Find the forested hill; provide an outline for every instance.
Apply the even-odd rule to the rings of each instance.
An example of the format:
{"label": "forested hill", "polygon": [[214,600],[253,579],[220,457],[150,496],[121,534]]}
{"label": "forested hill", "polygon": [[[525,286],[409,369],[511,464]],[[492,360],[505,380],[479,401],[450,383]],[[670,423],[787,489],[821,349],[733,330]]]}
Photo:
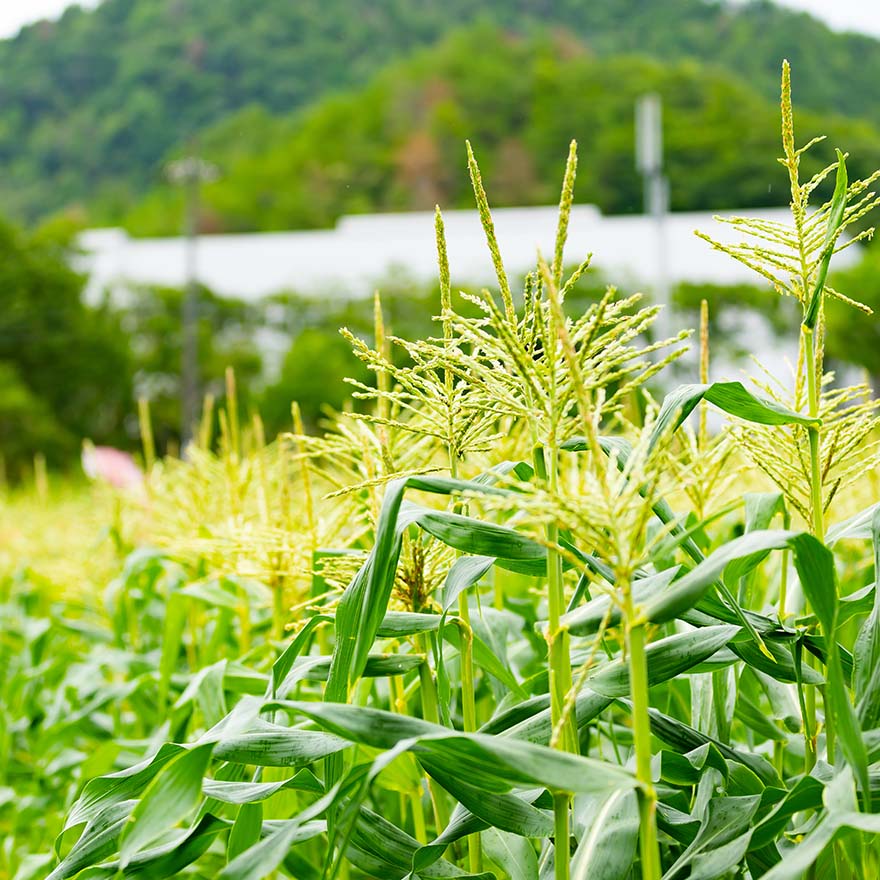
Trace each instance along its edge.
{"label": "forested hill", "polygon": [[[295,0],[106,0],[93,12],[72,7],[58,22],[33,25],[0,45],[0,212],[31,221],[68,206],[81,206],[90,221],[114,220],[126,214],[130,203],[157,183],[164,160],[196,133],[215,138],[218,124],[233,132],[243,119],[294,118],[295,111],[321,100],[322,96],[363,83],[384,67],[478,18],[516,34],[542,29],[573,54],[604,58],[630,53],[676,63],[676,70],[687,71],[686,60],[711,64],[770,102],[775,99],[780,58],[792,60],[800,104],[818,111],[880,119],[873,93],[880,78],[880,43],[867,38],[833,33],[812,18],[761,2],[734,6],[701,0],[469,0]],[[486,102],[508,88],[505,82],[478,82],[474,74],[473,91],[483,90]],[[255,141],[249,136],[228,146],[236,154],[248,152]],[[483,67],[479,49],[473,59],[459,58],[459,65]],[[383,192],[377,203],[395,202],[393,195]],[[376,201],[371,193],[362,193],[364,207]],[[250,107],[250,117],[230,116]]]}
{"label": "forested hill", "polygon": [[[786,170],[774,160],[781,151],[778,101],[769,100],[724,72],[691,61],[667,63],[639,56],[597,57],[565,35],[521,39],[487,25],[477,25],[384,70],[363,87],[324,100],[297,114],[282,118],[258,109],[243,110],[203,134],[200,151],[222,170],[220,178],[203,189],[203,222],[206,230],[227,232],[328,226],[344,213],[474,206],[465,163],[464,139],[472,140],[494,206],[548,204],[557,199],[562,165],[572,136],[579,141],[578,201],[594,203],[607,213],[642,211],[642,182],[635,168],[633,107],[638,96],[649,90],[663,94],[666,167],[674,210],[703,210],[789,204]],[[807,110],[796,115],[802,141],[822,132],[830,136],[803,158],[804,174],[813,173],[834,160],[834,145],[851,151],[850,173],[864,177],[880,164],[880,131],[869,123]],[[126,225],[137,234],[164,234],[181,228],[181,191],[159,182],[124,218]]]}

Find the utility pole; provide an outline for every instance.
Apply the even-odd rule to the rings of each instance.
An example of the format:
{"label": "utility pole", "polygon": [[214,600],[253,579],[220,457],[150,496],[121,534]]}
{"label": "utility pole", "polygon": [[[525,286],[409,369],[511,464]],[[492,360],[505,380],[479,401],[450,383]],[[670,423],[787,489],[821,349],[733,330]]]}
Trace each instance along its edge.
{"label": "utility pole", "polygon": [[662,99],[657,93],[650,93],[641,96],[635,104],[635,122],[636,140],[635,144],[636,166],[643,178],[643,212],[654,219],[655,255],[655,277],[654,292],[657,303],[664,307],[658,319],[658,331],[665,331],[670,325],[671,300],[665,236],[666,228],[665,220],[669,207],[669,185],[663,171]]}
{"label": "utility pole", "polygon": [[200,402],[198,350],[198,277],[197,252],[200,212],[200,192],[202,183],[214,180],[217,176],[216,166],[193,155],[169,163],[166,168],[167,177],[171,182],[184,188],[185,206],[184,228],[185,266],[185,287],[182,306],[181,323],[182,336],[181,371],[181,402],[182,406],[181,437],[181,450],[192,439],[198,417]]}

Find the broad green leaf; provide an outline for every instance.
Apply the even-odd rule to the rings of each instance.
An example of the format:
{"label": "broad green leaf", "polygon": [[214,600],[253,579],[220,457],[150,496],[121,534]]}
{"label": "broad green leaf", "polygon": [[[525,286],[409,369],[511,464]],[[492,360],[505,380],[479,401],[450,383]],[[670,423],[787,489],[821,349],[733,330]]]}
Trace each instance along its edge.
{"label": "broad green leaf", "polygon": [[226,716],[227,712],[224,694],[224,684],[227,662],[224,660],[199,670],[175,702],[174,707],[176,711],[191,702],[196,702],[202,713],[206,726],[213,726]]}
{"label": "broad green leaf", "polygon": [[807,426],[817,424],[818,420],[800,414],[770,399],[754,394],[746,389],[740,381],[728,382],[718,382],[707,385],[696,384],[680,386],[665,396],[652,431],[652,446],[668,431],[674,431],[682,424],[701,401],[706,400],[725,412],[743,420],[764,425],[782,425],[797,424]]}
{"label": "broad green leaf", "polygon": [[298,817],[284,823],[230,861],[218,876],[219,880],[260,880],[274,872],[282,863],[287,856],[291,847],[314,838],[326,830],[325,822],[310,821]]}
{"label": "broad green leaf", "polygon": [[635,793],[630,791],[615,792],[599,803],[592,799],[582,805],[576,802],[575,809],[577,814],[582,814],[587,823],[571,862],[571,880],[627,880],[634,861],[639,829],[638,803]]}
{"label": "broad green leaf", "polygon": [[132,812],[129,823],[122,835],[120,847],[120,860],[123,868],[131,861],[132,857],[195,810],[202,798],[202,779],[210,763],[214,746],[209,743],[186,750],[171,760],[150,783],[141,799]]}
{"label": "broad green leaf", "polygon": [[492,792],[506,792],[517,787],[543,786],[553,790],[586,793],[606,792],[635,787],[634,777],[623,768],[506,737],[495,737],[477,733],[459,733],[419,720],[379,710],[340,704],[279,701],[263,707],[268,711],[278,709],[302,713],[333,733],[363,745],[385,750],[401,745],[464,776],[470,785]]}
{"label": "broad green leaf", "polygon": [[326,829],[325,823],[313,821],[319,818],[343,796],[351,793],[353,789],[361,787],[362,775],[356,769],[350,777],[335,786],[322,797],[304,809],[294,818],[277,823],[269,833],[256,843],[240,853],[228,863],[219,876],[220,880],[260,880],[275,871],[282,863],[290,850],[295,844],[311,839]]}
{"label": "broad green leaf", "polygon": [[440,598],[440,603],[443,611],[448,611],[453,605],[461,593],[477,583],[490,570],[496,559],[491,556],[476,556],[468,555],[456,559],[449,571],[442,587]]}
{"label": "broad green leaf", "polygon": [[814,282],[813,290],[804,312],[803,325],[811,330],[815,327],[817,321],[826,279],[835,244],[843,222],[847,199],[848,183],[845,157],[838,148],[836,152],[838,160],[835,188],[828,216],[825,236],[821,255]]}
{"label": "broad green leaf", "polygon": [[873,538],[873,521],[880,507],[880,502],[871,505],[848,519],[829,528],[826,537],[826,543],[829,547],[841,540],[863,540]]}
{"label": "broad green leaf", "polygon": [[347,854],[354,864],[376,877],[398,877],[443,878],[479,878],[483,880],[495,880],[494,875],[487,873],[476,875],[459,868],[450,861],[432,857],[431,861],[420,865],[417,875],[412,874],[412,866],[418,854],[425,849],[411,836],[392,823],[372,811],[362,807],[357,816]]}
{"label": "broad green leaf", "polygon": [[134,856],[125,869],[124,876],[133,880],[161,880],[165,878],[179,876],[183,869],[194,862],[207,851],[218,834],[228,828],[228,823],[212,815],[208,814],[203,816],[195,826],[161,845],[141,852]]}
{"label": "broad green leaf", "polygon": [[[617,626],[621,620],[621,611],[618,603],[612,604],[610,593],[606,592],[595,597],[585,604],[562,615],[559,624],[574,635],[586,635],[596,632],[605,619],[610,627]],[[655,596],[660,595],[672,582],[681,569],[677,566],[648,576],[634,580],[632,584],[633,601],[637,606],[642,605]]]}
{"label": "broad green leaf", "polygon": [[279,689],[296,661],[305,648],[315,629],[324,622],[332,622],[333,618],[327,615],[318,614],[309,618],[291,642],[285,649],[272,666],[272,683],[271,692],[266,695],[275,699]]}
{"label": "broad green leaf", "polygon": [[659,623],[675,619],[698,603],[731,562],[775,549],[790,549],[794,551],[796,567],[805,591],[810,597],[818,614],[833,621],[836,605],[836,596],[834,592],[833,558],[828,550],[810,534],[790,531],[761,530],[748,533],[725,544],[671,585],[669,589],[645,604],[644,611],[649,620]]}
{"label": "broad green leaf", "polygon": [[221,760],[259,766],[286,767],[307,764],[335,754],[349,747],[350,743],[343,739],[320,731],[289,728],[267,724],[262,731],[247,732],[229,736],[220,740],[215,747],[214,756]]}
{"label": "broad green leaf", "polygon": [[874,599],[872,610],[860,629],[853,648],[854,662],[853,687],[858,708],[858,716],[862,727],[867,729],[880,726],[880,589],[876,589],[876,583],[880,581],[880,506],[872,516],[871,525],[874,559],[875,582]]}
{"label": "broad green leaf", "polygon": [[[750,492],[743,495],[745,519],[745,532],[761,531],[769,529],[774,518],[778,514],[783,514],[785,510],[784,496],[780,491],[761,493]],[[725,572],[725,577],[729,583],[734,583],[747,575],[759,565],[770,551],[763,551],[752,556],[742,558],[730,563]]]}
{"label": "broad green leaf", "polygon": [[470,785],[459,777],[440,761],[423,757],[422,762],[427,772],[463,806],[479,819],[497,829],[529,838],[551,837],[553,833],[553,817],[548,812],[537,809],[526,800],[516,795],[491,793]]}
{"label": "broad green leaf", "polygon": [[227,849],[227,860],[231,861],[244,852],[259,841],[262,829],[263,811],[262,803],[245,802],[240,806],[228,838]]}
{"label": "broad green leaf", "polygon": [[[752,771],[766,785],[782,786],[777,773],[770,763],[760,755],[738,750],[707,735],[698,731],[686,724],[665,714],[654,708],[650,708],[649,713],[652,734],[662,742],[684,753],[691,752],[711,742],[726,759],[743,765]],[[623,700],[619,701],[629,708],[631,704]]]}
{"label": "broad green leaf", "polygon": [[[734,638],[741,628],[731,625],[722,625],[679,633],[649,644],[646,651],[650,683],[658,683],[685,673],[714,654]],[[588,679],[588,686],[599,694],[614,698],[629,695],[629,677],[628,664],[621,658],[602,667]]]}
{"label": "broad green leaf", "polygon": [[76,826],[94,819],[109,807],[139,797],[150,782],[169,762],[185,751],[184,747],[176,744],[164,744],[154,756],[121,771],[91,780],[86,784],[80,796],[67,817],[62,833]]}
{"label": "broad green leaf", "polygon": [[796,813],[817,809],[821,806],[824,787],[819,780],[811,776],[804,776],[789,790],[784,792],[783,796],[774,807],[757,822],[752,833],[750,848],[756,849],[772,844]]}
{"label": "broad green leaf", "polygon": [[749,827],[760,803],[760,795],[738,797],[717,797],[709,801],[707,812],[696,838],[664,875],[664,880],[680,876],[685,869],[689,867],[688,877],[694,880],[711,880],[724,876],[739,864],[747,851],[750,838]]}
{"label": "broad green leaf", "polygon": [[89,819],[80,837],[65,857],[48,876],[46,880],[65,880],[75,876],[85,869],[101,862],[113,855],[117,849],[117,841],[128,823],[132,806],[130,802],[113,803]]}
{"label": "broad green leaf", "polygon": [[441,616],[437,614],[389,611],[384,617],[377,632],[377,638],[401,638],[411,635],[427,632],[435,631],[440,627]]}
{"label": "broad green leaf", "polygon": [[516,835],[501,831],[494,828],[489,828],[481,834],[483,849],[486,856],[505,872],[509,880],[538,880],[538,862],[534,848],[529,841]]}
{"label": "broad green leaf", "polygon": [[824,796],[825,812],[819,822],[793,847],[786,848],[782,859],[769,871],[763,875],[762,880],[800,880],[832,841],[845,829],[854,829],[873,836],[880,835],[880,814],[869,814],[857,812],[853,777],[850,768],[843,768],[826,787]]}

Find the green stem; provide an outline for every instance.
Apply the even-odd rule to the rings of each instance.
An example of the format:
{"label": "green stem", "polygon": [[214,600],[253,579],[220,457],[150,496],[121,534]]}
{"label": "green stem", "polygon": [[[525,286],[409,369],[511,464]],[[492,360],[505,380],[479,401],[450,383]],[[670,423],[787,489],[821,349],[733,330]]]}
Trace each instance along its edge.
{"label": "green stem", "polygon": [[[423,717],[428,722],[439,725],[440,721],[436,685],[428,661],[428,649],[424,634],[420,634],[415,637],[417,651],[425,657],[419,666],[420,691]],[[429,776],[427,781],[435,822],[436,832],[438,836],[449,823],[449,813],[444,797],[443,792]]]}
{"label": "green stem", "polygon": [[[467,591],[462,591],[458,598],[458,609],[461,622],[461,646],[460,653],[463,726],[465,732],[473,732],[477,730],[476,715],[475,680],[473,661],[473,641]],[[472,873],[482,873],[482,860],[481,839],[478,832],[467,837],[469,868]],[[450,475],[453,479],[458,479],[458,463],[456,455],[450,442],[448,448]],[[453,505],[454,512],[459,513],[462,506],[457,503]],[[450,380],[447,370],[447,386]]]}
{"label": "green stem", "polygon": [[275,639],[279,641],[284,638],[287,614],[284,597],[283,582],[279,579],[280,582],[275,585],[273,596],[273,635]]}
{"label": "green stem", "polygon": [[493,607],[497,610],[504,611],[504,578],[502,569],[496,567],[494,573]]}
{"label": "green stem", "polygon": [[[459,615],[461,619],[460,650],[463,727],[466,732],[474,732],[477,728],[476,717],[475,684],[473,661],[473,640],[466,591],[459,594]],[[467,837],[469,865],[471,873],[482,873],[482,861],[481,840],[478,832]]]}
{"label": "green stem", "polygon": [[636,763],[636,775],[640,785],[638,796],[640,820],[640,850],[643,880],[659,880],[662,874],[656,823],[657,796],[653,785],[651,767],[651,739],[647,667],[645,644],[645,627],[643,623],[634,621],[634,612],[629,585],[625,586],[624,596],[627,625],[628,657],[632,706],[633,735]]}
{"label": "green stem", "polygon": [[[421,796],[421,787],[420,785],[410,792],[400,792],[401,824],[405,823],[407,802],[410,799],[413,818],[413,825],[414,835],[421,844],[427,842]],[[390,676],[388,680],[391,704],[390,709],[404,716],[409,715],[405,687],[401,676]]]}
{"label": "green stem", "polygon": [[[550,745],[563,751],[579,753],[575,712],[565,717],[565,707],[568,694],[572,686],[572,675],[568,632],[560,627],[560,620],[565,608],[565,599],[561,556],[556,549],[559,542],[558,524],[553,522],[547,524],[548,625],[547,631],[549,666],[549,680],[553,734]],[[568,880],[570,871],[568,847],[570,795],[561,791],[554,796],[554,816],[556,832],[555,880]],[[535,463],[538,474],[545,482],[551,495],[558,493],[558,449],[551,444],[545,453],[542,449],[535,449]]]}
{"label": "green stem", "polygon": [[[825,542],[824,512],[823,477],[820,455],[820,426],[809,426],[808,431],[810,458],[810,482],[811,524],[813,535],[820,541]],[[808,397],[808,411],[811,418],[818,419],[819,413],[819,378],[817,369],[815,332],[812,328],[802,324],[801,329],[805,352],[805,362]],[[805,751],[805,769],[808,774],[815,764],[816,756],[815,738],[818,732],[815,687],[808,687],[806,704],[810,722],[805,723],[805,736],[811,739]],[[826,704],[825,714],[826,740],[830,739],[831,744],[826,755],[829,764],[834,764],[833,744],[834,738],[832,716]],[[827,639],[834,638],[834,633],[824,633]],[[809,665],[814,665],[812,658],[808,658]]]}
{"label": "green stem", "polygon": [[570,858],[570,848],[569,844],[570,834],[569,811],[570,795],[564,792],[554,793],[554,839],[555,843],[554,864],[554,874],[555,880],[569,880],[570,874],[569,866]]}
{"label": "green stem", "polygon": [[[818,426],[810,426],[808,431],[810,450],[810,479],[812,526],[814,534],[820,541],[824,541],[824,508],[822,486],[822,474],[820,458],[820,430]],[[803,324],[801,328],[805,352],[805,361],[808,395],[808,413],[811,418],[818,419],[819,413],[819,395],[814,331]]]}

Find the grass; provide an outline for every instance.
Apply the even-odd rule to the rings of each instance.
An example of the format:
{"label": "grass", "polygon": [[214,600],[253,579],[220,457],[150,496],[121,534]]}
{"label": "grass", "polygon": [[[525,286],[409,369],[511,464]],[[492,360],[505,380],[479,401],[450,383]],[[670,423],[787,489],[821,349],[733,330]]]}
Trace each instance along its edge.
{"label": "grass", "polygon": [[[360,878],[498,877],[513,880],[870,877],[880,874],[880,819],[874,811],[880,758],[880,620],[876,405],[865,387],[837,388],[822,369],[823,303],[827,267],[844,231],[876,205],[869,181],[848,181],[844,154],[812,182],[799,180],[786,66],[782,94],[784,160],[792,183],[793,225],[736,220],[749,239],[736,247],[712,242],[802,304],[801,353],[790,385],[712,381],[704,308],[698,380],[655,398],[665,367],[685,350],[688,334],[650,341],[658,309],[610,290],[581,314],[566,315],[565,296],[590,263],[563,272],[564,245],[576,173],[574,144],[567,162],[552,262],[540,258],[517,298],[506,275],[475,156],[468,148],[469,169],[500,292],[469,297],[477,311],[458,308],[439,211],[436,224],[441,296],[436,337],[405,341],[386,331],[378,298],[373,341],[347,337],[377,382],[353,385],[363,412],[334,415],[320,438],[295,432],[267,446],[258,420],[240,425],[232,380],[216,443],[204,429],[188,460],[155,462],[143,498],[115,510],[114,554],[138,542],[98,602],[51,589],[31,572],[4,581],[0,873],[23,880],[29,877]],[[814,209],[808,201],[828,175],[835,179],[834,195]],[[708,409],[725,413],[724,428],[708,432]]]}

